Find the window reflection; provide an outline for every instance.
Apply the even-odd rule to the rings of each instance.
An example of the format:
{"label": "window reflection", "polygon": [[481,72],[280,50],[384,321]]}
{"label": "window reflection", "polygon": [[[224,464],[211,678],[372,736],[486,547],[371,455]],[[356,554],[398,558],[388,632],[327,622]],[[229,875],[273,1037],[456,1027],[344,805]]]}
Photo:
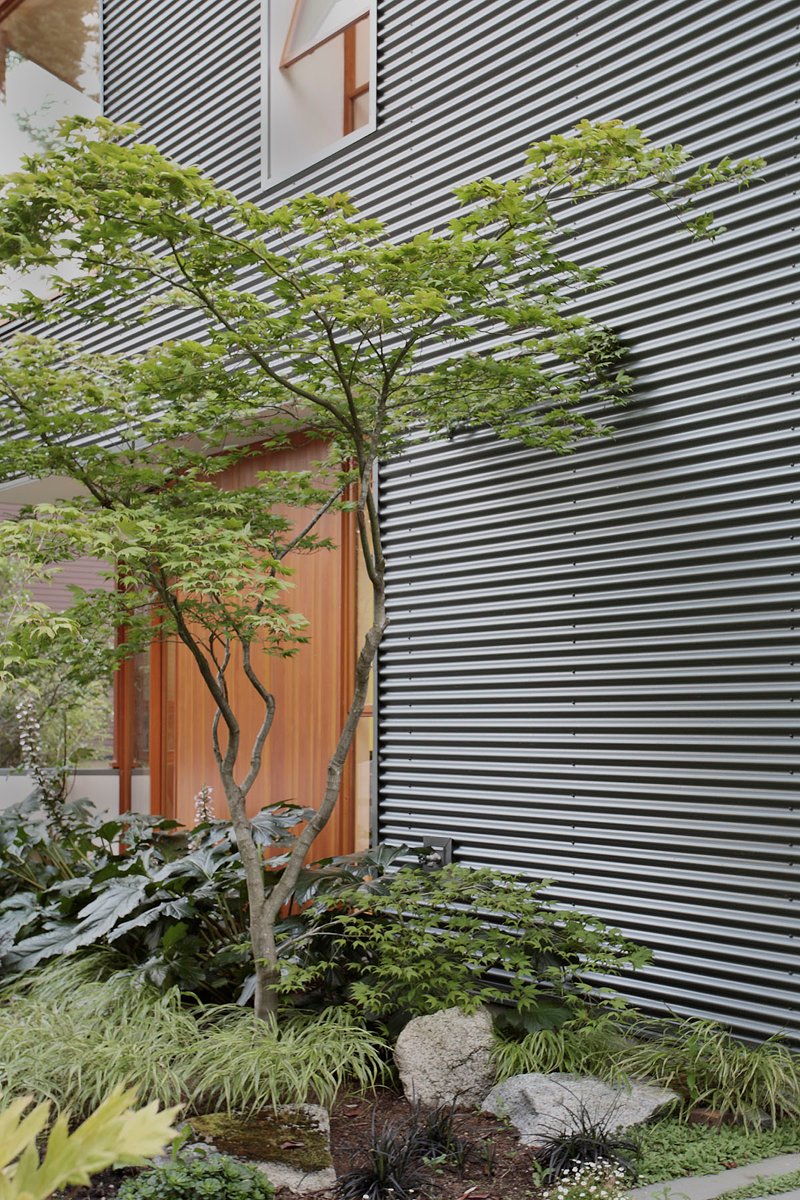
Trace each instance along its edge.
{"label": "window reflection", "polygon": [[8,0],[0,5],[0,174],[19,169],[23,155],[47,149],[52,140],[58,120],[71,115],[99,116],[99,17],[97,0]]}

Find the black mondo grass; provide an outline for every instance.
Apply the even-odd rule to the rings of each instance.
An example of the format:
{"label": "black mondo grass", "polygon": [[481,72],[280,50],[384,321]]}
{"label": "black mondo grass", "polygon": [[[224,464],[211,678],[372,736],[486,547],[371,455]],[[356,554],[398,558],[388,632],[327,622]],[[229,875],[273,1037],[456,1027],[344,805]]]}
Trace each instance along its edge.
{"label": "black mondo grass", "polygon": [[451,1103],[442,1103],[433,1108],[424,1107],[417,1102],[413,1103],[409,1126],[409,1135],[415,1146],[418,1157],[424,1161],[436,1160],[447,1163],[463,1171],[470,1153],[469,1141],[455,1131],[456,1101]]}
{"label": "black mondo grass", "polygon": [[546,1135],[534,1154],[544,1171],[544,1182],[552,1183],[567,1171],[579,1164],[605,1163],[620,1167],[631,1182],[635,1182],[638,1174],[639,1145],[635,1140],[616,1131],[613,1125],[613,1108],[602,1119],[592,1116],[584,1104],[580,1103],[572,1115],[573,1124],[571,1128]]}
{"label": "black mondo grass", "polygon": [[376,1130],[374,1116],[369,1146],[355,1155],[353,1168],[339,1176],[334,1193],[338,1200],[416,1200],[421,1181],[419,1149],[414,1137],[413,1127],[390,1122]]}

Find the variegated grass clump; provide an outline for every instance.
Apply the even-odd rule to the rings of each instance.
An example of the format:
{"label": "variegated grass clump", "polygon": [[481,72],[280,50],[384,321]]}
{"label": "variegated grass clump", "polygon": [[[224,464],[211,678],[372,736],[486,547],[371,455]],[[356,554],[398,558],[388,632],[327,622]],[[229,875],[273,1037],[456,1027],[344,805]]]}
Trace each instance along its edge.
{"label": "variegated grass clump", "polygon": [[385,1060],[385,1043],[346,1008],[308,1015],[287,1014],[280,1024],[257,1020],[251,1011],[235,1006],[187,1006],[176,988],[162,994],[119,971],[107,977],[108,958],[102,954],[60,960],[20,981],[0,995],[0,1087],[9,1098],[28,1093],[79,1116],[89,1112],[120,1082],[135,1087],[143,1098],[169,1104],[183,1103],[196,1111],[225,1110],[247,1112],[315,1099],[327,1105],[345,1082],[369,1089],[382,1078]]}
{"label": "variegated grass clump", "polygon": [[251,1010],[230,1006],[205,1010],[198,1022],[199,1037],[181,1060],[191,1085],[193,1105],[200,1110],[220,1106],[232,1112],[252,1112],[289,1103],[303,1103],[312,1096],[323,1105],[330,1105],[341,1087],[349,1081],[364,1089],[373,1088],[383,1077],[385,1066],[383,1042],[348,1009],[328,1009],[319,1014],[286,1016],[279,1026],[258,1019]]}
{"label": "variegated grass clump", "polygon": [[558,1028],[535,1030],[519,1040],[498,1036],[493,1053],[499,1079],[526,1072],[549,1073],[559,1071],[600,1077],[610,1082],[623,1082],[631,1078],[649,1079],[673,1090],[691,1106],[702,1105],[747,1125],[759,1125],[765,1114],[773,1123],[781,1117],[800,1117],[800,1058],[777,1034],[756,1045],[739,1040],[720,1024],[706,1019],[636,1020],[635,1015],[607,1014],[592,1020],[567,1021]]}

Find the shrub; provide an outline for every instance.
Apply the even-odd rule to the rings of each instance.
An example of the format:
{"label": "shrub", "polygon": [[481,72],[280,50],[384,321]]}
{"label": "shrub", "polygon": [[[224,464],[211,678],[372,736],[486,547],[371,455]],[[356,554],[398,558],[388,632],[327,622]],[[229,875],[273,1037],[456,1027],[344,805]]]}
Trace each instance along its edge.
{"label": "shrub", "polygon": [[575,998],[591,991],[581,978],[586,971],[610,974],[644,963],[650,954],[595,917],[556,907],[541,894],[546,884],[495,870],[449,865],[434,873],[407,867],[381,881],[357,884],[317,898],[306,914],[307,940],[285,982],[286,989],[327,985],[332,978],[344,983],[345,995],[365,1012],[383,1015],[427,1013],[454,1006],[468,1012],[485,1003],[507,1002],[523,1012],[533,1009],[552,993]]}
{"label": "shrub", "polygon": [[235,1006],[207,1009],[198,1018],[198,1037],[182,1058],[182,1067],[192,1084],[193,1102],[199,1110],[222,1106],[232,1112],[246,1113],[290,1103],[304,1103],[312,1096],[320,1103],[329,1106],[344,1083],[349,1081],[361,1088],[372,1088],[383,1076],[387,1051],[386,1043],[350,1010],[329,1009],[320,1014],[287,1014],[279,1026],[259,1020],[252,1012]]}
{"label": "shrub", "polygon": [[227,1000],[242,987],[250,972],[244,904],[245,888],[242,867],[232,846],[229,825],[215,821],[199,831],[190,850],[167,835],[177,823],[127,815],[119,819],[104,818],[86,806],[70,813],[69,827],[54,839],[45,819],[28,803],[4,814],[0,824],[0,872],[7,884],[0,895],[0,961],[5,976],[20,975],[46,962],[87,949],[112,946],[121,960],[159,988],[176,985],[210,999]]}
{"label": "shrub", "polygon": [[179,1156],[173,1161],[152,1168],[124,1181],[118,1192],[119,1200],[197,1200],[201,1197],[205,1200],[272,1200],[274,1189],[262,1172],[256,1168],[225,1155],[192,1151]]}
{"label": "shrub", "polygon": [[[171,836],[178,828],[176,822],[131,815],[112,820],[94,812],[89,804],[65,806],[66,822],[56,838],[35,798],[0,813],[0,970],[5,977],[20,975],[57,958],[96,948],[113,948],[120,962],[160,989],[175,987],[211,1003],[245,1002],[252,993],[253,975],[246,910],[246,880],[229,821],[210,820],[193,829],[190,839]],[[357,884],[364,874],[380,875],[401,850],[380,848],[355,858],[331,859],[303,870],[293,899],[298,906],[320,892]],[[292,805],[272,805],[252,819],[259,844],[281,846],[287,842],[303,811]],[[304,932],[303,921],[287,916],[279,929],[290,948]],[[271,885],[280,877],[281,869],[273,866],[264,875]]]}

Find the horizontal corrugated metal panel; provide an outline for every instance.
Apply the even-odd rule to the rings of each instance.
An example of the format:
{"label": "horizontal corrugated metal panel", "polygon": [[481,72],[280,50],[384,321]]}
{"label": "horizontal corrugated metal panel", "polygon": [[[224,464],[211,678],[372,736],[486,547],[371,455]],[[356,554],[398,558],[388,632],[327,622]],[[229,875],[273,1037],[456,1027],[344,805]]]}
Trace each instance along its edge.
{"label": "horizontal corrugated metal panel", "polygon": [[[792,184],[795,4],[731,0],[383,0],[379,5],[378,131],[266,194],[260,184],[259,1],[104,0],[106,113],[142,122],[145,136],[256,200],[302,190],[346,189],[399,233],[437,225],[451,215],[451,186],[487,172],[508,175],[520,166],[525,145],[588,116],[634,119],[656,139],[687,142],[702,155],[764,153],[770,160],[763,182],[744,197],[722,188],[715,206],[731,230],[714,247],[691,244],[641,198],[599,203],[585,213],[578,250],[607,265],[616,283],[588,305],[627,338],[639,383],[635,405],[617,420],[618,437],[558,461],[475,436],[416,449],[385,469],[381,490],[391,574],[391,623],[380,671],[380,835],[451,834],[460,861],[499,864],[555,878],[557,893],[620,924],[655,947],[657,965],[630,988],[644,1002],[719,1014],[748,1032],[800,1025],[793,985],[797,973],[795,741],[793,650],[798,587],[793,525],[797,487],[795,308],[788,258],[796,212]],[[142,327],[92,330],[89,344],[132,352],[160,338],[194,332],[192,314],[173,314]]]}
{"label": "horizontal corrugated metal panel", "polygon": [[[701,403],[688,403],[680,386],[662,403],[642,385],[635,411],[624,414],[614,442],[585,447],[571,459],[557,460],[479,436],[417,447],[404,461],[384,467],[381,499],[390,568],[390,627],[380,660],[379,829],[384,838],[450,835],[459,861],[498,865],[552,878],[558,895],[619,925],[654,948],[655,966],[625,988],[642,1003],[713,1014],[750,1033],[800,1027],[796,990],[798,817],[796,754],[797,457],[796,404],[786,388],[758,403],[736,402],[713,374]],[[677,346],[690,378],[691,351]]]}
{"label": "horizontal corrugated metal panel", "polygon": [[796,282],[789,270],[794,234],[791,5],[647,4],[538,5],[534,31],[527,5],[497,6],[454,46],[463,23],[450,5],[418,37],[419,59],[405,68],[409,89],[419,80],[436,114],[422,135],[409,189],[430,181],[432,220],[445,212],[443,157],[467,176],[477,132],[473,93],[487,104],[483,149],[493,169],[508,170],[534,95],[538,129],[557,129],[580,115],[625,115],[662,137],[685,139],[707,154],[762,152],[771,160],[764,185],[745,197],[721,197],[728,234],[713,247],[693,247],[639,201],[599,205],[580,228],[580,252],[607,265],[616,286],[593,299],[591,309],[622,332],[632,347],[638,392],[613,441],[584,446],[570,459],[554,459],[476,434],[419,446],[383,470],[381,500],[390,573],[390,628],[380,657],[377,832],[395,841],[449,835],[457,861],[498,865],[554,879],[553,894],[618,924],[654,948],[654,967],[623,985],[641,1004],[716,1015],[748,1034],[800,1028],[798,974],[797,605],[796,509],[798,489]]}

